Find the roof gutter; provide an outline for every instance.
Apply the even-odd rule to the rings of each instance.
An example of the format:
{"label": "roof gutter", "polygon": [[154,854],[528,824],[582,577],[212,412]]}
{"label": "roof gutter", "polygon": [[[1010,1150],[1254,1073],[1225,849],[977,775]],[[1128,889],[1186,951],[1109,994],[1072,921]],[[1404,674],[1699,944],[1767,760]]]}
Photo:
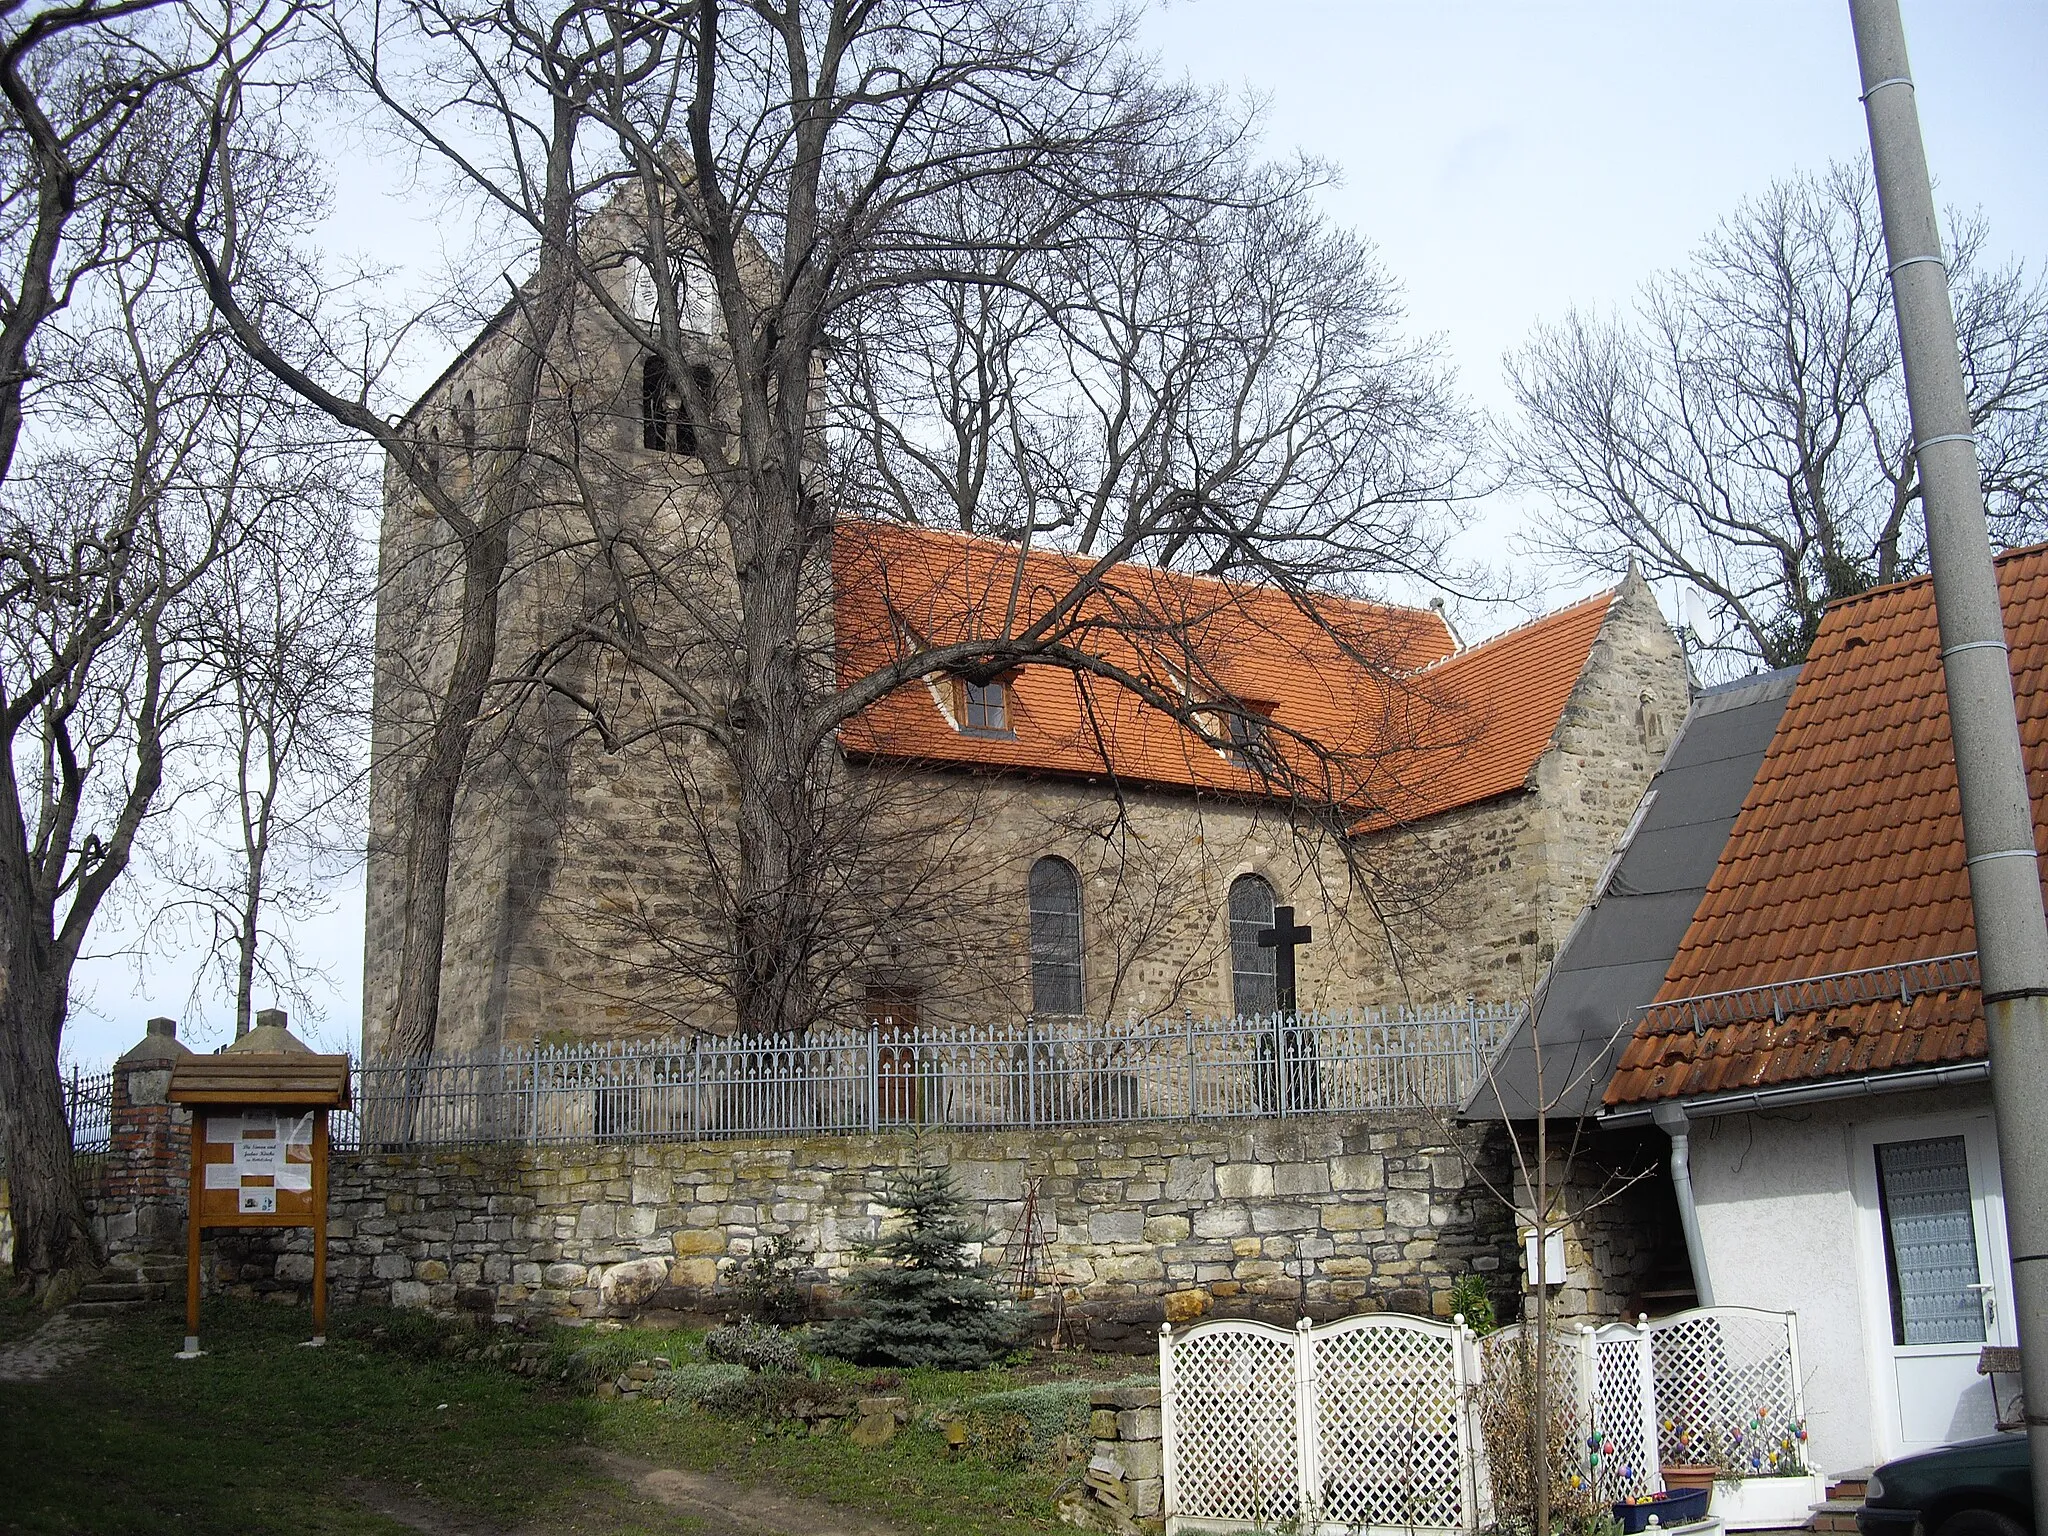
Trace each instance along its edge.
{"label": "roof gutter", "polygon": [[1602,1111],[1597,1120],[1604,1126],[1638,1125],[1653,1121],[1663,1126],[1667,1110],[1686,1120],[1843,1099],[1878,1096],[1989,1080],[1990,1068],[1987,1059],[1960,1064],[1780,1086],[1738,1093],[1712,1095]]}

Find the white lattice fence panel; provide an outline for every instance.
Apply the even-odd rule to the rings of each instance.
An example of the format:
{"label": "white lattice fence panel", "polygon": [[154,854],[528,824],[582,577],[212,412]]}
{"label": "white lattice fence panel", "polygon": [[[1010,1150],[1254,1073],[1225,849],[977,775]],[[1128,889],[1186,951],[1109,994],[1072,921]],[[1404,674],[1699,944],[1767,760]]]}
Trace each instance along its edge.
{"label": "white lattice fence panel", "polygon": [[[1479,1440],[1493,1517],[1505,1523],[1530,1520],[1533,1510],[1533,1470],[1529,1453],[1534,1412],[1536,1343],[1533,1329],[1514,1323],[1478,1340],[1481,1372],[1474,1397]],[[1590,1418],[1580,1337],[1559,1329],[1552,1334],[1548,1358],[1548,1398],[1552,1428],[1548,1436],[1550,1465],[1560,1488],[1567,1479],[1576,1487],[1587,1471],[1586,1442]]]}
{"label": "white lattice fence panel", "polygon": [[1614,1501],[1660,1491],[1658,1425],[1655,1410],[1650,1338],[1642,1329],[1618,1323],[1586,1334],[1584,1344],[1591,1368],[1589,1462],[1595,1485],[1604,1500]]}
{"label": "white lattice fence panel", "polygon": [[1741,1308],[1711,1308],[1682,1313],[1650,1324],[1661,1459],[1667,1463],[1716,1463],[1748,1477],[1805,1470],[1803,1406],[1798,1378],[1796,1324],[1792,1315]]}
{"label": "white lattice fence panel", "polygon": [[1462,1417],[1464,1379],[1456,1330],[1392,1317],[1354,1319],[1312,1334],[1314,1462],[1320,1516],[1349,1526],[1469,1530],[1474,1523],[1470,1500],[1469,1441]]}
{"label": "white lattice fence panel", "polygon": [[1296,1340],[1291,1332],[1255,1323],[1219,1322],[1167,1337],[1170,1419],[1166,1437],[1170,1513],[1202,1519],[1265,1524],[1292,1519],[1299,1515],[1301,1482]]}

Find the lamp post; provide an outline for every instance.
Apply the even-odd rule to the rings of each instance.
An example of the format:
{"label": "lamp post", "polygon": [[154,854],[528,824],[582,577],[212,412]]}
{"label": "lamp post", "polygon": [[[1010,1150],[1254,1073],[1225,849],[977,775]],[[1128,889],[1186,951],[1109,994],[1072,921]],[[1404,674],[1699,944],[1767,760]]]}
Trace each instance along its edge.
{"label": "lamp post", "polygon": [[2048,1530],[2048,1133],[2048,916],[2044,916],[2034,821],[1950,294],[1897,0],[1850,0],[1926,520],[1980,964],[2030,1442],[2036,1528]]}

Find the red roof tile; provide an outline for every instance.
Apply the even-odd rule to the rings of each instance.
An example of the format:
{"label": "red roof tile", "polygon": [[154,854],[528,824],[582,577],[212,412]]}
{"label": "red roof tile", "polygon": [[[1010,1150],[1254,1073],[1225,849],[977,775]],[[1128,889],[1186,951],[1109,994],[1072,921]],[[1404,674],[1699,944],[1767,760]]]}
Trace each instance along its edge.
{"label": "red roof tile", "polygon": [[[1975,985],[1954,982],[1898,1000],[1771,1011],[1764,1018],[1727,1021],[1666,1004],[1770,984],[1890,966],[1975,950],[1975,942],[1932,584],[1924,579],[1881,588],[1831,606],[1711,880],[1659,993],[1621,1058],[1605,1099],[1614,1106],[1981,1058],[1988,1047]],[[2048,840],[2048,545],[2001,556],[1998,572],[2040,845]]]}
{"label": "red roof tile", "polygon": [[[1067,644],[1174,697],[1190,669],[1211,681],[1200,690],[1259,704],[1277,725],[1315,742],[1330,769],[1332,796],[1375,826],[1422,817],[1521,787],[1550,741],[1613,598],[1607,593],[1460,653],[1437,613],[1323,596],[1305,605],[1273,587],[1229,583],[1129,564],[1117,567],[1068,622]],[[851,754],[988,770],[1119,778],[1134,784],[1260,795],[1273,788],[1115,681],[1050,665],[1026,665],[1009,678],[1010,736],[969,735],[955,729],[928,683],[901,688],[841,730],[841,743]],[[1089,562],[990,540],[885,525],[850,524],[834,540],[835,612],[841,679],[850,680],[917,649],[1019,632],[1068,596]],[[1279,735],[1275,742],[1300,770],[1315,759]]]}

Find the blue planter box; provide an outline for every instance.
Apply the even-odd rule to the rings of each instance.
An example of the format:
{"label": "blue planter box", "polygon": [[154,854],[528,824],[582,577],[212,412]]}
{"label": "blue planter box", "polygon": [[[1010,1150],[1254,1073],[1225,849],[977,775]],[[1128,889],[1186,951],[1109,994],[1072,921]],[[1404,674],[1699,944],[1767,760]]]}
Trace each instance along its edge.
{"label": "blue planter box", "polygon": [[1646,1503],[1617,1503],[1611,1507],[1627,1536],[1635,1536],[1646,1529],[1653,1515],[1662,1527],[1672,1527],[1700,1519],[1706,1515],[1712,1490],[1703,1488],[1668,1492]]}

